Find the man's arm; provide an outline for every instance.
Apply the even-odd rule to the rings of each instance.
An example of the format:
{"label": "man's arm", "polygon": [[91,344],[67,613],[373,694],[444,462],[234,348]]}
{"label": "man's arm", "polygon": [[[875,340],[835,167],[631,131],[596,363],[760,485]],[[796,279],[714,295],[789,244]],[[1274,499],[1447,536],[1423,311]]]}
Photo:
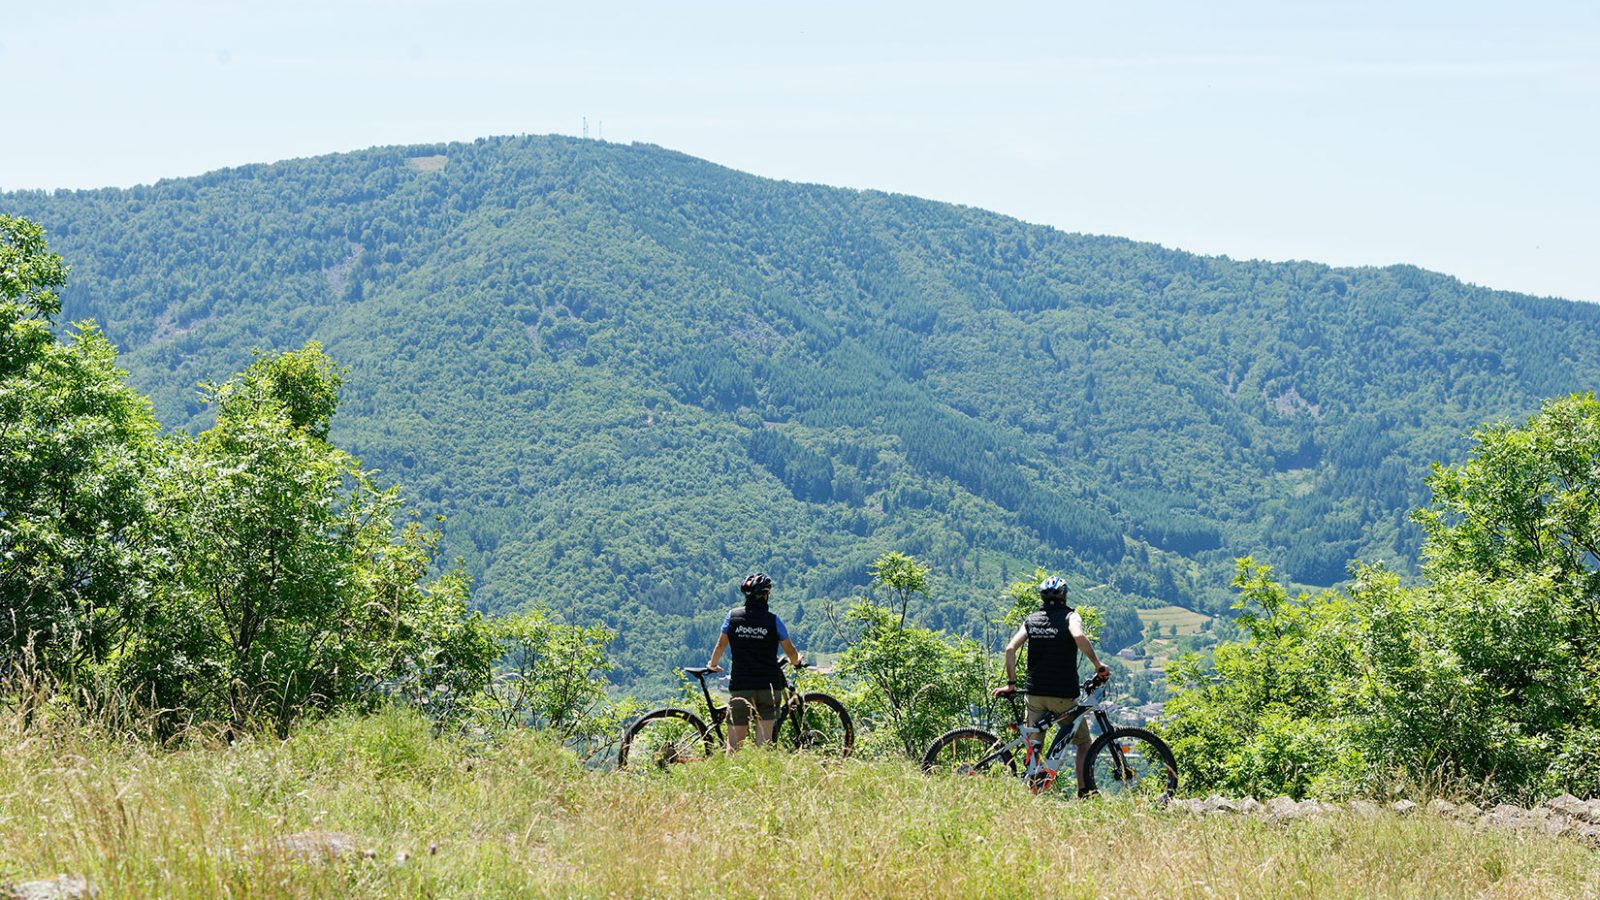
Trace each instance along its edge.
{"label": "man's arm", "polygon": [[1098,675],[1110,676],[1110,670],[1099,661],[1094,649],[1083,628],[1080,617],[1075,613],[1069,619],[1069,631],[1079,649],[1090,661]]}
{"label": "man's arm", "polygon": [[797,649],[791,640],[786,626],[780,617],[774,615],[774,621],[781,648],[786,655],[791,666],[798,668],[803,664]]}
{"label": "man's arm", "polygon": [[724,633],[719,635],[718,640],[708,661],[706,667],[710,669],[720,671],[720,660],[723,654],[729,646],[729,639],[728,634]]}
{"label": "man's arm", "polygon": [[1016,660],[1018,650],[1028,641],[1027,628],[1023,625],[1008,643],[1005,649],[1005,663],[1007,683],[1004,687],[995,690],[993,694],[997,696],[1014,691],[1016,683]]}

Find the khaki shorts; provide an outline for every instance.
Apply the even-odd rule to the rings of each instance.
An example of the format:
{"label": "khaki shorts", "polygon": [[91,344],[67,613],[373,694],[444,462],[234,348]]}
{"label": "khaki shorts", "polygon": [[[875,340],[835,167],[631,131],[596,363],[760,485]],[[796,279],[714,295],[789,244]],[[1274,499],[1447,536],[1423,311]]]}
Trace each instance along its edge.
{"label": "khaki shorts", "polygon": [[[1028,694],[1026,698],[1026,716],[1025,723],[1030,726],[1047,713],[1058,714],[1069,711],[1078,704],[1075,698],[1058,697]],[[1077,721],[1077,726],[1070,740],[1074,745],[1086,745],[1092,742],[1088,725],[1089,716],[1083,715]]]}
{"label": "khaki shorts", "polygon": [[765,689],[730,691],[729,707],[731,724],[737,726],[747,726],[750,721],[750,714],[753,709],[761,721],[770,721],[775,719],[779,701],[778,690],[770,688]]}

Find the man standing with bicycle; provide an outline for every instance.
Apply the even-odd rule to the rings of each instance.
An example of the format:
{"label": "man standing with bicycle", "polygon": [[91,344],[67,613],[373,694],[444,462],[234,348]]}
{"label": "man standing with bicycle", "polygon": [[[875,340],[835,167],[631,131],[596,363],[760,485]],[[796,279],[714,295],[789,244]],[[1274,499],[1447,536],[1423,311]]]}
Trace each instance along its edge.
{"label": "man standing with bicycle", "polygon": [[721,671],[720,660],[725,651],[731,651],[728,752],[737,751],[747,735],[752,711],[756,713],[757,725],[755,740],[758,745],[770,743],[774,721],[787,683],[777,660],[780,647],[794,667],[802,666],[802,661],[780,618],[768,608],[772,582],[765,573],[748,576],[740,586],[746,602],[729,612],[706,668]]}
{"label": "man standing with bicycle", "polygon": [[[1026,695],[1026,717],[1022,726],[1032,754],[1040,752],[1040,732],[1033,724],[1046,715],[1064,713],[1075,707],[1080,690],[1078,664],[1080,651],[1087,656],[1099,676],[1109,677],[1111,671],[1100,662],[1084,630],[1080,615],[1067,604],[1068,584],[1059,576],[1049,576],[1039,585],[1042,608],[1030,614],[1005,648],[1006,685],[994,691],[995,696],[1008,696],[1016,691],[1016,656],[1023,644],[1028,645]],[[1071,740],[1076,749],[1075,771],[1080,794],[1086,789],[1084,765],[1091,740],[1088,728],[1088,716],[1079,718]]]}

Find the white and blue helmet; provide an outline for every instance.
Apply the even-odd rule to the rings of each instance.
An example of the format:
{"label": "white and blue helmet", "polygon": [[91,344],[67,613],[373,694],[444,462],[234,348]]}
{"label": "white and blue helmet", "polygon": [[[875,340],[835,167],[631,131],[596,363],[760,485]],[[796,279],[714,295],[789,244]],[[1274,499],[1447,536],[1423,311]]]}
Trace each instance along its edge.
{"label": "white and blue helmet", "polygon": [[1064,602],[1068,593],[1067,582],[1061,577],[1052,575],[1044,579],[1040,584],[1038,588],[1041,599],[1047,602]]}

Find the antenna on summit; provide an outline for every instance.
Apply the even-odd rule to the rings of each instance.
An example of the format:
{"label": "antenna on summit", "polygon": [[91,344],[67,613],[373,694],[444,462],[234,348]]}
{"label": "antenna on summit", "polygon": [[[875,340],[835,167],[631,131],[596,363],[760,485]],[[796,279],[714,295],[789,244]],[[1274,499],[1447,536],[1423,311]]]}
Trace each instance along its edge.
{"label": "antenna on summit", "polygon": [[582,137],[587,140],[589,137],[589,131],[586,115],[582,119]]}

